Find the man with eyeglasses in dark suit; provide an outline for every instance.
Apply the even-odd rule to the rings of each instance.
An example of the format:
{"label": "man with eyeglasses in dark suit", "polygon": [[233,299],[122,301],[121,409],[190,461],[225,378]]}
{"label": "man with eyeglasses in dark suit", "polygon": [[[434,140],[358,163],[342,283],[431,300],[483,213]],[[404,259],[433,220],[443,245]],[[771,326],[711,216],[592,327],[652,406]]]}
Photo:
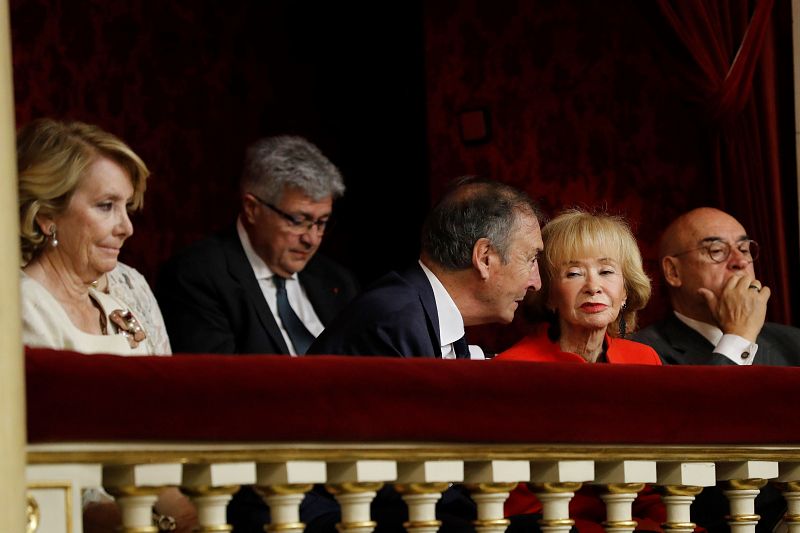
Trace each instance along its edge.
{"label": "man with eyeglasses in dark suit", "polygon": [[[795,366],[800,364],[800,329],[764,321],[770,290],[755,277],[754,264],[759,255],[759,247],[735,218],[715,208],[698,208],[679,217],[666,228],[661,240],[660,251],[662,272],[668,287],[673,313],[666,319],[634,334],[633,340],[653,346],[665,364],[718,365],[754,365]],[[731,530],[725,518],[729,511],[729,504],[720,487],[709,487],[700,494],[692,506],[692,520],[710,533],[726,533]],[[780,493],[771,485],[766,485],[755,501],[755,513],[761,516],[755,533],[772,533],[786,510],[786,504]],[[724,409],[725,400],[721,398],[720,405]],[[756,397],[743,401],[757,401]]]}
{"label": "man with eyeglasses in dark suit", "polygon": [[344,193],[345,188],[339,171],[312,143],[298,136],[277,136],[260,139],[247,149],[241,181],[241,210],[235,227],[197,243],[182,251],[166,264],[159,277],[156,292],[174,352],[303,355],[313,340],[357,292],[356,280],[346,269],[317,253],[331,216],[333,201]]}
{"label": "man with eyeglasses in dark suit", "polygon": [[724,212],[713,208],[698,208],[681,216],[668,226],[662,237],[660,249],[662,271],[669,290],[673,313],[666,319],[634,334],[633,340],[653,346],[665,364],[729,365],[752,365],[794,366],[800,364],[800,329],[764,321],[770,289],[761,284],[754,273],[754,262],[758,257],[759,247],[736,219]]}

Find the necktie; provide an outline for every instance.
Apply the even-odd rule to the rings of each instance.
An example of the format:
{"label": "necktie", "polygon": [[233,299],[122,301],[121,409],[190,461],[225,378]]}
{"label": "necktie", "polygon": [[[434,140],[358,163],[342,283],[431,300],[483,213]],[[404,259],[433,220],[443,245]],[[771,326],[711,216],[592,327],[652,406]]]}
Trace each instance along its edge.
{"label": "necktie", "polygon": [[470,359],[470,354],[469,349],[465,335],[453,342],[453,348],[457,359]]}
{"label": "necktie", "polygon": [[313,336],[298,317],[292,308],[289,303],[285,286],[285,278],[275,275],[273,275],[273,282],[276,288],[276,294],[278,313],[280,319],[294,347],[296,353],[299,355],[305,354],[314,340]]}

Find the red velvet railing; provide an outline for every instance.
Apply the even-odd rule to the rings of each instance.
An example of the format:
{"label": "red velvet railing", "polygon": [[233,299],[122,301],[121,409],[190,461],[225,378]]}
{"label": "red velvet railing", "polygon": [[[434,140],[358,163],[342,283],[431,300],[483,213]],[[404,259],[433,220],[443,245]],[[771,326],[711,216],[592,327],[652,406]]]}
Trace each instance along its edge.
{"label": "red velvet railing", "polygon": [[622,366],[341,357],[225,356],[121,357],[34,349],[26,352],[29,442],[110,441],[291,442],[305,441],[641,444],[775,444],[800,443],[800,427],[795,399],[800,386],[800,369],[764,367],[666,367]]}

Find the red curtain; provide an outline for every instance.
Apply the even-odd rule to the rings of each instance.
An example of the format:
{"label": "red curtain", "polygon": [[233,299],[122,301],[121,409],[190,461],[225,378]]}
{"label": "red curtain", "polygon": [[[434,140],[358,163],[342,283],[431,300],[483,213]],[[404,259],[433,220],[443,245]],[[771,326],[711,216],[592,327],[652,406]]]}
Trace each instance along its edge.
{"label": "red curtain", "polygon": [[756,266],[757,274],[764,283],[772,288],[769,309],[770,320],[790,324],[791,316],[787,245],[786,236],[779,163],[775,51],[772,16],[774,0],[658,0],[661,11],[691,57],[691,67],[682,73],[681,86],[688,96],[701,102],[707,110],[712,132],[713,166],[719,207],[735,216],[761,245],[761,258]]}

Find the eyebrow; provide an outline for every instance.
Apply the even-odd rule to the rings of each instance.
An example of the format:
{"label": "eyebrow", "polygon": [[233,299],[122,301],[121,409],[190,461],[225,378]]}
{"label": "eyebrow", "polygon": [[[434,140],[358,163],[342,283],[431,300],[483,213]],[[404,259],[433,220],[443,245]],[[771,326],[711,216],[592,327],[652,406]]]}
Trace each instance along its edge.
{"label": "eyebrow", "polygon": [[[724,238],[717,236],[712,236],[704,238],[699,242],[702,244],[709,243],[717,241],[725,242]],[[744,241],[751,240],[748,235],[744,234],[737,238],[735,242],[740,242]]]}

